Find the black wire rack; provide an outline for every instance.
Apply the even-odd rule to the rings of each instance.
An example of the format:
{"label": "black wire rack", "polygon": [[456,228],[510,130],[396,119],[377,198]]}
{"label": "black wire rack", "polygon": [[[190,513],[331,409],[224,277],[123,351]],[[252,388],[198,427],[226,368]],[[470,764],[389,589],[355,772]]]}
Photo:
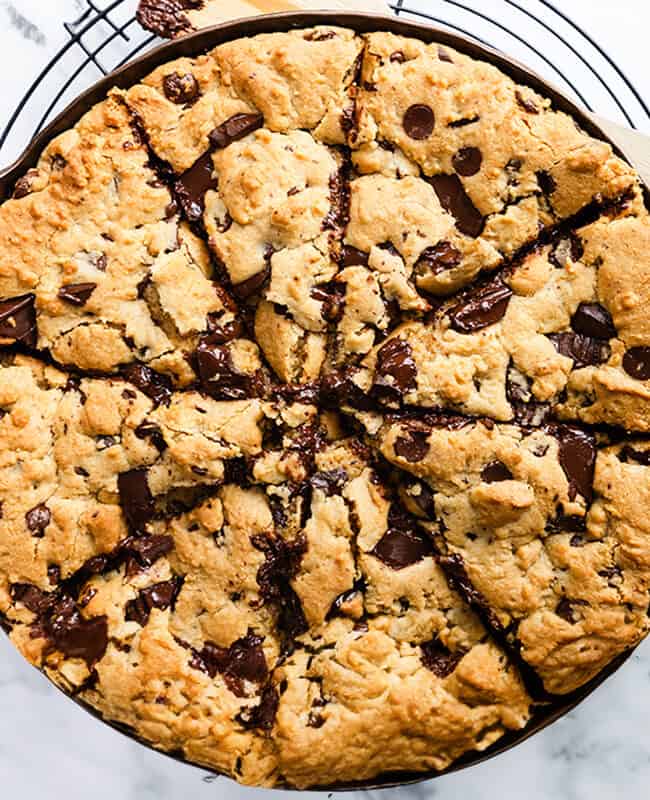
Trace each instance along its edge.
{"label": "black wire rack", "polygon": [[[598,111],[633,128],[649,126],[650,111],[643,97],[621,69],[596,40],[549,0],[397,0],[389,6],[397,14],[431,22],[508,52],[542,73],[590,111]],[[14,139],[23,143],[40,131],[57,111],[95,80],[122,65],[157,42],[157,38],[141,29],[135,17],[136,0],[84,0],[84,12],[73,22],[64,24],[68,37],[66,42],[43,68],[16,107],[0,136],[0,152]]]}

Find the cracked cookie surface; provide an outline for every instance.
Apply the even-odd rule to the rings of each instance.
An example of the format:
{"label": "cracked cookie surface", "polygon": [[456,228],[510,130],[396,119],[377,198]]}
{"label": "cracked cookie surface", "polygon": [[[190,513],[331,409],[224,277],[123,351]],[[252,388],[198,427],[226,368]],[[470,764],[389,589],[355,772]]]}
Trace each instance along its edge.
{"label": "cracked cookie surface", "polygon": [[[60,687],[145,742],[248,784],[304,788],[376,778],[384,773],[443,770],[464,754],[484,750],[534,719],[536,707],[582,687],[647,634],[650,551],[648,526],[650,338],[645,312],[649,264],[650,217],[634,170],[538,95],[488,65],[434,43],[326,26],[228,42],[203,55],[169,62],[129,90],[117,90],[53,142],[0,209],[0,615],[15,646]],[[168,18],[185,30],[202,4],[169,3]]]}

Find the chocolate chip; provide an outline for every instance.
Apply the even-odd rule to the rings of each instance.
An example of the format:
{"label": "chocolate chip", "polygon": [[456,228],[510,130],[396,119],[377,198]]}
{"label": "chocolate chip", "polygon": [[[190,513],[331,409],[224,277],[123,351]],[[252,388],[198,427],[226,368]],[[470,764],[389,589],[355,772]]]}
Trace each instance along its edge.
{"label": "chocolate chip", "polygon": [[424,665],[439,678],[443,679],[450,675],[455,669],[465,653],[459,652],[453,653],[436,638],[428,642],[421,645],[421,658]]}
{"label": "chocolate chip", "polygon": [[200,94],[200,90],[198,82],[192,73],[182,73],[174,72],[165,76],[163,80],[163,89],[166,96],[172,103],[188,105],[196,102]]}
{"label": "chocolate chip", "polygon": [[556,181],[550,173],[544,170],[539,170],[536,174],[539,187],[544,195],[548,196],[554,193],[557,187]]}
{"label": "chocolate chip", "polygon": [[92,282],[86,283],[70,284],[61,286],[58,292],[58,297],[62,300],[72,305],[79,307],[84,306],[98,285]]}
{"label": "chocolate chip", "polygon": [[152,495],[149,487],[146,469],[135,469],[130,471],[119,474],[117,479],[120,502],[125,518],[130,529],[136,532],[143,531],[154,515],[154,504]]}
{"label": "chocolate chip", "polygon": [[340,492],[348,480],[348,475],[344,468],[337,468],[332,470],[318,472],[311,477],[310,482],[313,489],[322,491],[327,496],[331,496],[342,493]]}
{"label": "chocolate chip", "polygon": [[341,259],[341,263],[343,267],[359,265],[368,266],[369,254],[359,250],[349,245],[344,245],[342,249]]}
{"label": "chocolate chip", "polygon": [[632,461],[644,466],[650,466],[650,450],[642,451],[635,449],[629,445],[625,445],[618,455],[619,460],[624,463]]}
{"label": "chocolate chip", "polygon": [[237,298],[242,300],[248,298],[260,290],[270,276],[271,270],[270,263],[262,270],[246,280],[234,286],[233,287],[233,293]]}
{"label": "chocolate chip", "polygon": [[12,197],[14,199],[21,199],[30,194],[32,182],[38,174],[38,170],[34,169],[30,169],[26,174],[17,180]]}
{"label": "chocolate chip", "polygon": [[625,372],[635,379],[644,381],[650,379],[650,347],[644,346],[638,346],[627,350],[623,358],[622,364]]}
{"label": "chocolate chip", "polygon": [[414,104],[407,109],[404,115],[402,124],[405,131],[410,138],[417,140],[422,140],[427,138],[432,134],[435,124],[435,118],[433,110],[427,105],[423,104]]}
{"label": "chocolate chip", "polygon": [[568,236],[557,241],[552,248],[548,260],[558,268],[565,269],[570,261],[575,262],[579,261],[584,254],[584,248],[580,239],[577,235],[572,233]]}
{"label": "chocolate chip", "polygon": [[616,337],[617,333],[611,315],[608,310],[598,303],[585,303],[581,303],[571,319],[571,325],[574,331],[583,335],[601,339],[610,339]]}
{"label": "chocolate chip", "polygon": [[149,439],[154,446],[162,453],[167,449],[167,444],[164,439],[161,429],[157,424],[145,421],[138,426],[134,431],[136,437],[142,440]]}
{"label": "chocolate chip", "polygon": [[277,690],[272,686],[266,686],[262,692],[260,702],[257,706],[244,708],[236,717],[237,721],[246,729],[260,729],[265,731],[269,731],[273,728],[279,704],[279,696]]}
{"label": "chocolate chip", "polygon": [[435,245],[425,248],[420,255],[415,265],[414,269],[419,276],[428,275],[437,275],[443,272],[453,269],[461,263],[462,257],[461,252],[448,241],[441,241]]}
{"label": "chocolate chip", "polygon": [[200,8],[203,4],[203,0],[140,0],[136,14],[137,19],[142,27],[163,38],[172,38],[193,29],[189,19],[184,12],[189,9]]}
{"label": "chocolate chip", "polygon": [[190,222],[197,222],[202,219],[205,207],[205,196],[207,192],[218,188],[218,179],[213,176],[214,167],[211,150],[201,156],[192,166],[176,179],[173,186],[175,198]]}
{"label": "chocolate chip", "polygon": [[141,392],[154,401],[155,405],[168,405],[171,399],[172,392],[171,387],[171,382],[169,378],[142,364],[135,364],[127,366],[123,371],[123,377],[138,388]]}
{"label": "chocolate chip", "polygon": [[34,304],[35,299],[34,295],[29,294],[0,302],[0,344],[19,343],[31,348],[36,346],[37,339],[36,316]]}
{"label": "chocolate chip", "polygon": [[402,51],[394,51],[390,56],[389,61],[395,63],[402,63],[407,59]]}
{"label": "chocolate chip", "polygon": [[411,430],[413,431],[408,431],[407,437],[398,437],[394,444],[394,450],[396,454],[411,463],[415,463],[422,460],[426,456],[429,451],[428,432]]}
{"label": "chocolate chip", "polygon": [[25,518],[28,529],[31,531],[33,537],[40,538],[44,537],[45,530],[51,521],[51,512],[45,504],[40,504],[29,511],[25,514]]}
{"label": "chocolate chip", "polygon": [[556,334],[549,334],[548,338],[552,341],[559,354],[572,359],[576,369],[597,365],[607,361],[611,352],[609,345],[605,340],[594,338],[577,333],[567,332]]}
{"label": "chocolate chip", "polygon": [[578,620],[576,618],[574,614],[576,607],[589,605],[585,600],[570,600],[567,598],[563,598],[557,605],[555,609],[556,614],[571,624],[576,624]]}
{"label": "chocolate chip", "polygon": [[440,61],[451,63],[454,63],[451,57],[446,49],[441,46],[438,46],[438,57]]}
{"label": "chocolate chip", "polygon": [[135,621],[143,628],[148,622],[151,611],[155,608],[161,610],[173,608],[182,587],[182,581],[176,578],[150,586],[140,591],[137,597],[126,604],[125,617],[127,621]]}
{"label": "chocolate chip", "polygon": [[481,167],[483,158],[481,150],[476,147],[464,147],[457,152],[453,157],[452,164],[456,172],[460,175],[465,177],[474,175],[479,172]]}
{"label": "chocolate chip", "polygon": [[222,149],[239,140],[258,129],[264,125],[264,118],[262,113],[240,113],[232,116],[212,131],[209,136],[210,143],[217,149]]}
{"label": "chocolate chip", "polygon": [[433,548],[431,542],[418,531],[415,521],[394,504],[389,511],[388,524],[389,528],[370,553],[392,569],[399,570],[416,563],[433,554]]}
{"label": "chocolate chip", "polygon": [[569,483],[569,499],[573,501],[579,493],[589,504],[592,498],[592,491],[596,457],[596,449],[594,436],[574,426],[562,425],[548,425],[548,432],[558,440],[559,446],[559,460]]}
{"label": "chocolate chip", "polygon": [[458,230],[475,239],[482,233],[485,221],[483,217],[467,194],[460,179],[457,174],[449,175],[441,174],[427,179],[433,187],[443,208],[455,218]]}
{"label": "chocolate chip", "polygon": [[227,345],[219,345],[213,344],[208,340],[203,340],[199,345],[196,351],[196,356],[199,376],[202,386],[214,399],[223,400],[238,400],[258,396],[261,387],[257,374],[251,375],[239,372],[235,369],[230,351]]}
{"label": "chocolate chip", "polygon": [[515,91],[515,95],[517,102],[523,109],[532,114],[539,114],[539,110],[537,106],[531,99],[525,98],[519,90]]}
{"label": "chocolate chip", "polygon": [[495,460],[484,467],[481,473],[481,478],[483,482],[490,483],[498,482],[510,480],[514,477],[508,467],[499,460]]}
{"label": "chocolate chip", "polygon": [[377,353],[373,390],[374,395],[388,401],[399,400],[404,394],[416,388],[416,381],[417,369],[412,356],[412,350],[407,341],[398,337],[394,337],[384,344]]}
{"label": "chocolate chip", "polygon": [[484,286],[468,291],[461,302],[450,309],[448,313],[452,329],[466,334],[475,332],[500,321],[505,315],[513,292],[499,277]]}

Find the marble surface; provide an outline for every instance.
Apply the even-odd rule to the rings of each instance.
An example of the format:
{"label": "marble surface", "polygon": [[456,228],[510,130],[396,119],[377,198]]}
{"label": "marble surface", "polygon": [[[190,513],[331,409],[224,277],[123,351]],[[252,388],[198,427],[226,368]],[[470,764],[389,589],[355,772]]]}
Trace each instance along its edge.
{"label": "marble surface", "polygon": [[[200,770],[185,766],[141,747],[96,721],[53,688],[41,675],[28,666],[1,635],[0,648],[0,797],[35,800],[46,795],[57,800],[174,800],[191,796],[195,800],[278,800],[287,794],[243,789],[224,779],[213,779]],[[407,789],[334,795],[332,800],[358,800],[394,796],[408,800],[492,800],[552,800],[608,800],[618,795],[633,798],[647,798],[650,776],[650,640],[639,648],[631,660],[576,711],[505,755],[477,767]],[[84,4],[79,0],[0,2],[0,129],[4,125],[25,88],[55,50],[65,41],[61,19],[73,19]],[[646,100],[650,100],[646,39],[650,14],[646,0],[571,0],[570,12],[628,73]],[[484,0],[482,11],[497,14],[502,0]],[[444,0],[424,0],[419,4],[434,13]],[[5,164],[16,152],[0,152],[0,163]],[[524,5],[534,5],[530,0],[518,0]],[[324,797],[308,792],[306,798]]]}

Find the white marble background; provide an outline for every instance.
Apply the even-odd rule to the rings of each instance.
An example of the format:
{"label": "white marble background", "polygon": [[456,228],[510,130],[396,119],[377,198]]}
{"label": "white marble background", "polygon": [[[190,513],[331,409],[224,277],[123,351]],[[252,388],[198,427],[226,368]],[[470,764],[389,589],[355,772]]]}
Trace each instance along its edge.
{"label": "white marble background", "polygon": [[[0,798],[30,800],[48,796],[57,800],[200,800],[279,800],[283,793],[242,789],[221,778],[214,780],[200,770],[185,766],[141,747],[96,721],[52,688],[40,674],[26,665],[4,637],[0,637]],[[411,788],[382,792],[382,799],[392,796],[412,800],[521,800],[609,800],[619,795],[632,800],[645,800],[650,794],[650,642],[645,643],[622,669],[572,714],[502,757],[471,769]],[[74,19],[81,0],[25,0],[17,2],[0,1],[0,129],[5,123],[29,82],[65,38],[60,21]],[[612,55],[634,81],[646,100],[650,100],[648,41],[650,7],[647,0],[573,0],[562,5]],[[368,800],[379,792],[336,794],[331,800]],[[504,4],[501,0],[483,0],[482,11],[497,14]],[[434,13],[444,0],[420,0],[419,6]],[[5,164],[14,153],[1,153],[0,162]],[[310,793],[303,796],[314,798],[323,796]]]}

